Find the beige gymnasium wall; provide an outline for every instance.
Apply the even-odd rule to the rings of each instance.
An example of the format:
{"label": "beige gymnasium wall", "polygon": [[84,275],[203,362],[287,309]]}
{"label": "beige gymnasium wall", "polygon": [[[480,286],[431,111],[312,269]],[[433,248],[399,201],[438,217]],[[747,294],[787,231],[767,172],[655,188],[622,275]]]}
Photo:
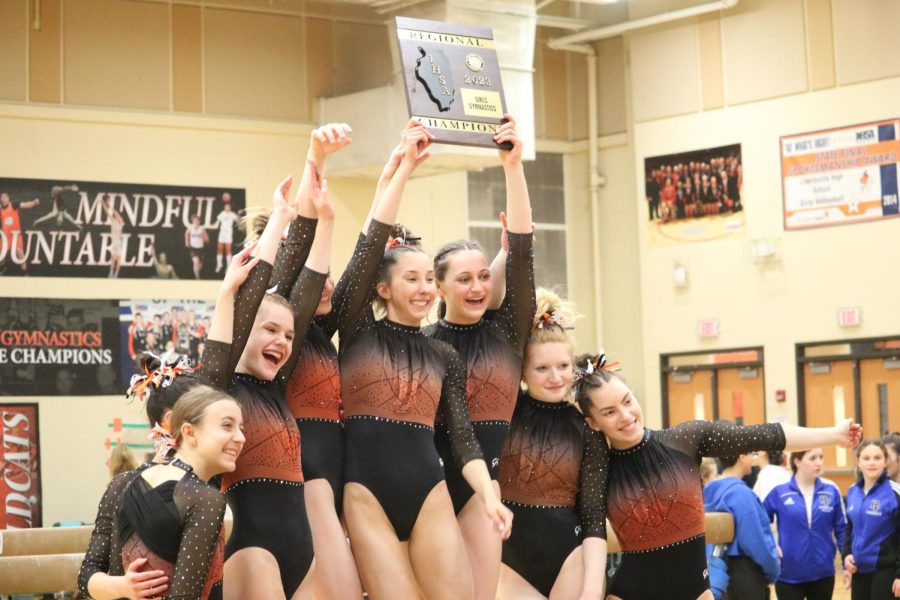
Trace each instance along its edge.
{"label": "beige gymnasium wall", "polygon": [[[900,334],[900,323],[895,300],[900,294],[900,272],[890,265],[900,230],[897,220],[788,232],[783,230],[779,136],[899,116],[897,100],[900,95],[900,40],[887,29],[900,21],[900,3],[883,1],[743,0],[736,10],[631,35],[627,40],[631,59],[629,75],[633,121],[633,186],[643,193],[643,158],[734,143],[741,143],[746,223],[743,235],[718,241],[648,248],[645,205],[633,194],[640,227],[632,233],[640,239],[643,374],[648,422],[660,425],[659,353],[760,345],[765,349],[767,416],[797,422],[797,398],[794,343],[809,341]],[[779,246],[777,262],[759,266],[749,260],[749,243],[758,238],[774,238]],[[842,330],[836,322],[839,307],[861,306],[864,317],[861,326]],[[697,339],[697,320],[713,318],[721,323],[721,334],[713,340]],[[689,286],[677,291],[671,280],[675,262],[687,265]],[[683,72],[694,87],[698,68],[701,86],[672,93],[672,75]],[[774,403],[774,390],[787,389],[787,403]],[[677,47],[685,57],[665,51]]]}
{"label": "beige gymnasium wall", "polygon": [[[384,83],[391,73],[385,26],[360,16],[359,11],[346,5],[306,3],[303,14],[272,15],[244,11],[203,8],[189,1],[179,4],[125,0],[42,0],[41,30],[32,29],[31,1],[6,0],[0,4],[0,160],[0,177],[44,178],[245,188],[249,205],[268,205],[275,186],[287,173],[300,174],[318,96],[346,93]],[[39,404],[44,523],[62,520],[93,521],[97,501],[107,481],[105,440],[113,417],[142,421],[142,406],[125,404],[122,396],[103,397],[1,398]],[[216,295],[216,282],[71,279],[66,278],[0,278],[0,297],[213,299]],[[430,240],[466,237],[466,176],[463,172],[411,180],[400,217]],[[347,261],[369,207],[374,181],[334,178],[329,181],[338,219],[332,268],[339,275]],[[347,54],[347,38],[368,46],[372,60],[364,65]]]}
{"label": "beige gymnasium wall", "polygon": [[[304,157],[309,126],[300,124],[131,113],[117,111],[0,105],[0,126],[6,142],[0,148],[2,176],[215,186],[246,188],[249,204],[266,205],[277,182],[287,173],[300,174],[300,157]],[[126,404],[121,396],[103,397],[2,398],[39,403],[45,523],[65,519],[92,520],[97,500],[106,482],[104,441],[109,434],[108,425],[115,417],[141,421],[141,406]],[[5,278],[0,279],[0,295],[5,297],[214,299],[217,288],[216,282],[31,278]],[[466,214],[457,209],[466,197],[465,173],[411,180],[400,216],[429,239],[466,236]],[[339,226],[334,244],[334,272],[342,273],[369,207],[374,182],[336,178],[330,181]]]}

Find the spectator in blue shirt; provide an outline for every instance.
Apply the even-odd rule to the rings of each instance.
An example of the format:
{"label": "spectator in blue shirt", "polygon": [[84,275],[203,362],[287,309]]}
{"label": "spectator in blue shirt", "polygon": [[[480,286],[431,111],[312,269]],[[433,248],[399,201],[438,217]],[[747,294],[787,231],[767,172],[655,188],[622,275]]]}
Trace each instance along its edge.
{"label": "spectator in blue shirt", "polygon": [[845,568],[852,575],[851,600],[886,600],[900,597],[900,488],[890,480],[885,472],[887,453],[884,443],[876,438],[862,441],[857,450],[858,466],[862,476],[848,491],[847,498],[848,523],[843,550]]}
{"label": "spectator in blue shirt", "polygon": [[706,512],[727,512],[733,514],[735,529],[734,539],[724,554],[728,568],[727,599],[732,600],[764,600],[769,597],[769,584],[774,583],[779,575],[779,560],[768,516],[754,493],[741,479],[751,472],[756,453],[750,453],[731,457],[719,457],[723,470],[720,478],[709,483],[703,491]]}
{"label": "spectator in blue shirt", "polygon": [[776,583],[776,592],[779,600],[831,600],[836,579],[834,565],[838,542],[843,543],[846,527],[846,519],[840,490],[836,484],[819,476],[823,467],[824,455],[822,448],[790,454],[790,466],[794,474],[790,481],[775,487],[767,496],[764,504],[769,517],[777,519],[778,543],[782,560],[780,574]]}

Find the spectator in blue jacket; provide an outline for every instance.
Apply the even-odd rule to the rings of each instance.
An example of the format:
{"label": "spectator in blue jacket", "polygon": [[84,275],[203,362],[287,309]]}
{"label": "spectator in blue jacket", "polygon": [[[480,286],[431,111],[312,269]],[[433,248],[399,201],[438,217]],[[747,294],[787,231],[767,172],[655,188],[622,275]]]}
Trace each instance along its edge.
{"label": "spectator in blue jacket", "polygon": [[720,478],[709,483],[703,491],[706,512],[727,512],[733,515],[735,526],[735,536],[724,555],[728,568],[727,600],[763,600],[769,597],[768,585],[775,582],[779,573],[779,561],[769,519],[757,497],[741,479],[751,472],[756,452],[730,457],[719,457],[723,470]]}
{"label": "spectator in blue jacket", "polygon": [[841,492],[836,484],[819,476],[823,467],[824,455],[821,447],[790,454],[790,466],[794,474],[789,482],[776,486],[767,496],[764,504],[769,517],[777,519],[778,543],[782,560],[780,574],[776,583],[776,592],[779,600],[831,600],[835,584],[835,556],[839,543],[843,543],[846,527],[846,520]]}
{"label": "spectator in blue jacket", "polygon": [[847,492],[847,505],[848,523],[843,550],[845,568],[852,575],[851,600],[886,600],[900,597],[900,488],[890,480],[885,472],[887,453],[884,443],[876,438],[862,441],[857,450],[858,466],[862,476]]}

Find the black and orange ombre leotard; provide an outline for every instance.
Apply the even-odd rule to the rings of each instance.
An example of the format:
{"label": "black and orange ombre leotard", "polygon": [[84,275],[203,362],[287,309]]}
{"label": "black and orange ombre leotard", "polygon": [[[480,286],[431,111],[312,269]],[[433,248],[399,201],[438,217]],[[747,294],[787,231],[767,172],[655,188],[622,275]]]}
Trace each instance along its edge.
{"label": "black and orange ombre leotard", "polygon": [[90,596],[86,585],[93,574],[100,572],[115,576],[124,576],[126,566],[138,558],[147,558],[146,570],[163,570],[168,579],[166,598],[181,599],[221,600],[222,592],[225,500],[219,490],[198,478],[190,466],[175,458],[171,463],[186,471],[182,479],[166,481],[154,487],[140,475],[154,464],[146,463],[136,470],[121,474],[112,480],[103,496],[92,536],[79,573],[79,588],[86,598]]}
{"label": "black and orange ombre leotard", "polygon": [[284,400],[284,391],[297,362],[300,349],[320,298],[326,276],[303,267],[292,293],[295,337],[290,357],[273,381],[263,381],[235,370],[248,339],[258,310],[266,293],[273,271],[272,265],[261,260],[253,269],[235,298],[233,341],[231,345],[208,339],[201,372],[233,396],[242,408],[246,441],[234,472],[224,474],[222,486],[234,516],[234,525],[225,550],[226,558],[243,548],[258,547],[268,550],[277,560],[285,593],[289,598],[299,586],[308,571],[313,559],[312,541],[304,502],[299,433],[296,423]]}
{"label": "black and orange ombre leotard", "polygon": [[[525,347],[528,341],[536,304],[534,279],[532,234],[509,233],[509,252],[506,264],[506,295],[499,309],[487,312],[479,322],[471,325],[458,325],[443,319],[425,329],[426,336],[449,343],[458,351],[467,369],[467,397],[469,416],[492,477],[497,480],[500,457],[518,395]],[[465,505],[474,493],[452,460],[448,429],[439,421],[436,430],[436,445],[443,460],[447,483],[457,514]]]}
{"label": "black and orange ombre leotard", "polygon": [[[343,429],[338,354],[331,340],[337,330],[337,316],[346,283],[332,292],[332,311],[325,315],[316,315],[310,324],[307,335],[300,350],[298,361],[285,391],[285,399],[300,432],[302,465],[305,482],[323,478],[328,481],[333,492],[337,514],[341,515],[344,478],[344,433]],[[298,217],[293,223],[279,250],[273,282],[277,293],[290,298],[295,282],[309,254],[316,225],[316,219]]]}
{"label": "black and orange ombre leotard", "polygon": [[442,411],[449,430],[455,460],[460,465],[483,457],[468,418],[465,396],[466,375],[465,368],[456,351],[448,344],[427,338],[418,327],[405,326],[385,319],[376,322],[371,305],[371,291],[390,230],[389,226],[373,220],[364,239],[359,242],[350,263],[342,276],[347,292],[339,312],[341,389],[345,412],[346,480],[364,485],[379,501],[400,540],[408,540],[426,495],[444,478],[442,463],[434,445],[434,424],[437,413]]}
{"label": "black and orange ombre leotard", "polygon": [[608,506],[609,519],[622,547],[623,561],[609,585],[609,594],[627,600],[696,600],[709,586],[705,548],[705,519],[703,494],[699,474],[701,457],[735,455],[756,451],[784,450],[785,440],[783,428],[778,424],[739,426],[724,422],[690,421],[668,429],[656,431],[646,430],[643,440],[634,447],[624,450],[609,449]]}
{"label": "black and orange ombre leotard", "polygon": [[550,403],[537,400],[526,394],[522,394],[515,409],[500,464],[499,480],[503,502],[515,515],[512,535],[503,544],[502,560],[545,596],[549,595],[565,560],[586,536],[606,538],[605,495],[608,451],[604,436],[585,427],[580,412],[570,403]]}

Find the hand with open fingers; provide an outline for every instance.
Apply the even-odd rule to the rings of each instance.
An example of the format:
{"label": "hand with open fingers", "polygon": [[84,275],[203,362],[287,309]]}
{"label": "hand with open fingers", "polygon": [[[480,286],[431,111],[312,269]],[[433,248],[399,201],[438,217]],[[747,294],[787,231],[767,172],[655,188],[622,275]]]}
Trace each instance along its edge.
{"label": "hand with open fingers", "polygon": [[258,243],[254,241],[232,257],[225,274],[222,284],[222,288],[231,292],[236,292],[245,281],[253,267],[259,262],[259,258],[250,256]]}
{"label": "hand with open fingers", "polygon": [[499,144],[507,142],[512,144],[512,150],[499,149],[499,152],[501,160],[504,166],[516,166],[521,164],[523,144],[521,139],[518,134],[515,120],[511,115],[507,114],[503,116],[505,121],[494,136],[494,141]]}
{"label": "hand with open fingers", "polygon": [[508,539],[511,533],[512,528],[513,514],[500,500],[495,497],[491,497],[485,499],[485,508],[489,518],[493,522],[495,531],[501,534],[503,540]]}
{"label": "hand with open fingers", "polygon": [[289,175],[281,181],[273,194],[273,213],[281,213],[291,221],[295,219],[297,215],[297,208],[296,203],[289,201],[289,193],[293,180],[293,176]]}
{"label": "hand with open fingers", "polygon": [[309,153],[314,157],[321,159],[337,152],[351,144],[352,140],[349,136],[352,134],[352,129],[347,123],[331,123],[320,126],[312,131],[310,137],[310,146]]}
{"label": "hand with open fingers", "polygon": [[168,578],[162,570],[151,570],[145,571],[141,570],[147,562],[147,558],[138,558],[130,563],[123,578],[125,597],[131,600],[163,598],[168,587]]}
{"label": "hand with open fingers", "polygon": [[839,423],[835,426],[840,437],[837,445],[846,448],[855,448],[862,440],[863,429],[861,424],[857,423],[851,418],[847,418]]}
{"label": "hand with open fingers", "polygon": [[323,178],[321,186],[313,196],[312,201],[317,213],[317,218],[321,221],[330,221],[335,219],[335,210],[333,205],[330,201],[328,185],[327,180]]}
{"label": "hand with open fingers", "polygon": [[852,553],[845,558],[844,563],[844,570],[851,575],[856,573],[857,569],[856,563]]}

